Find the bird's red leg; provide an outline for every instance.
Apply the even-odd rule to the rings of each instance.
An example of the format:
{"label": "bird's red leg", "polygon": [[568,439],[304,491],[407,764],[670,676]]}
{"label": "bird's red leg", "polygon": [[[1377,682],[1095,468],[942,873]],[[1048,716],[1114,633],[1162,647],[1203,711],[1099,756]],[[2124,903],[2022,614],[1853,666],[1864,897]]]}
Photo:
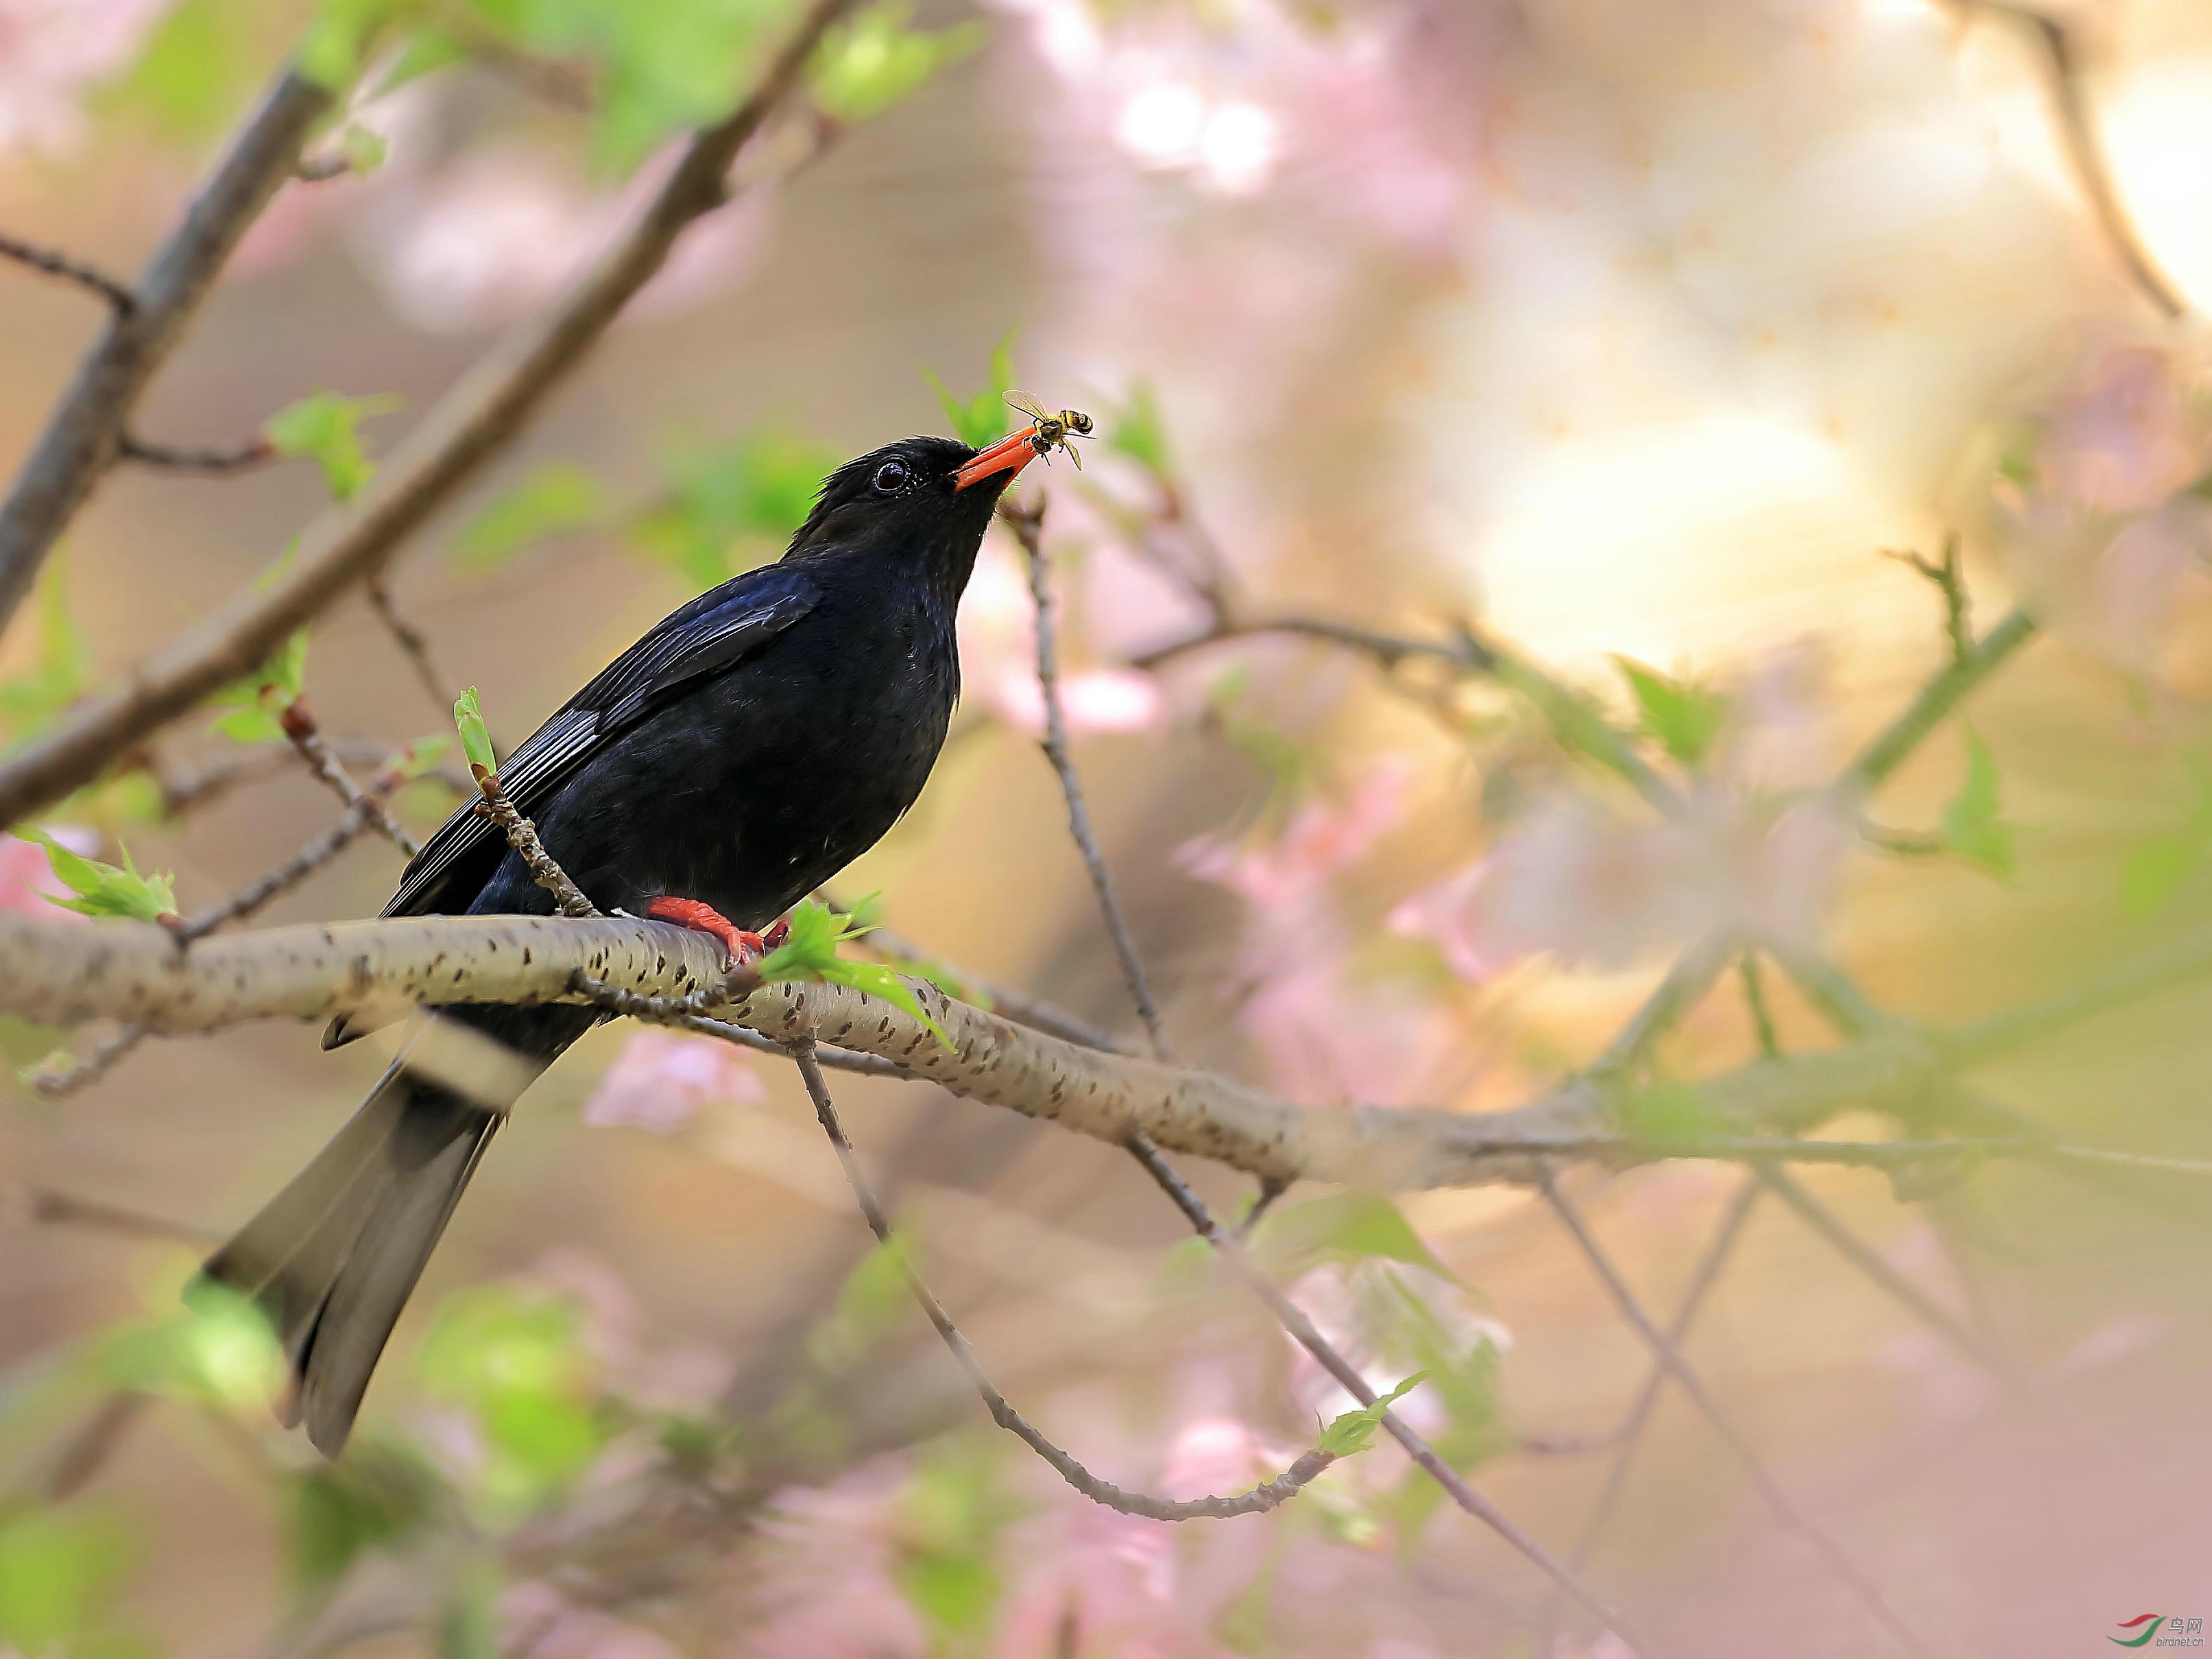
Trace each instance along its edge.
{"label": "bird's red leg", "polygon": [[[760,934],[738,927],[709,905],[699,901],[665,896],[653,899],[646,912],[647,918],[667,921],[714,936],[724,944],[732,967],[741,966],[761,958],[772,945]],[[787,934],[787,924],[777,924]]]}

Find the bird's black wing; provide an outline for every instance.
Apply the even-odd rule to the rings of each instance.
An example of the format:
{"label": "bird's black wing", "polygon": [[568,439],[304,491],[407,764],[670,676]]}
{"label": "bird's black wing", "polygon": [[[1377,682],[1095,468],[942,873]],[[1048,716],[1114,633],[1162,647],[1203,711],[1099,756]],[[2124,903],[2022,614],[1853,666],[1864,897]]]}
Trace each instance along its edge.
{"label": "bird's black wing", "polygon": [[[802,571],[779,563],[746,573],[710,591],[671,614],[596,677],[507,758],[499,779],[509,799],[526,815],[600,746],[692,684],[733,667],[813,609],[820,595],[815,581]],[[387,917],[451,909],[453,878],[477,863],[496,864],[471,856],[490,852],[499,832],[471,803],[460,807],[426,842],[382,914]]]}

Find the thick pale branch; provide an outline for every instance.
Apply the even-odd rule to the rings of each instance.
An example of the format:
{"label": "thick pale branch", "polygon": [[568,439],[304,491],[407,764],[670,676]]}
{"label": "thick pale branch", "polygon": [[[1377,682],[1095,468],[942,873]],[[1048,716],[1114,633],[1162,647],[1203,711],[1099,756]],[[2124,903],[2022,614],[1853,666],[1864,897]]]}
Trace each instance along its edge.
{"label": "thick pale branch", "polygon": [[[146,386],[177,344],[230,253],[277,190],[291,175],[307,134],[332,102],[330,92],[289,70],[282,74],[128,295],[130,304],[118,303],[107,330],[84,360],[0,509],[0,628],[3,628],[29,589],[47,552],[121,452],[126,424]],[[0,819],[11,822],[23,813],[9,810]]]}
{"label": "thick pale branch", "polygon": [[[683,229],[726,199],[724,177],[738,152],[794,85],[825,31],[848,10],[855,0],[815,0],[740,108],[723,123],[695,135],[666,180],[621,240],[554,306],[515,329],[465,374],[394,451],[357,497],[316,519],[298,538],[294,562],[266,588],[244,592],[139,664],[125,684],[28,745],[0,770],[0,823],[15,822],[90,780],[135,743],[267,659],[292,632],[383,567],[401,542],[444,505],[520,431],[526,422],[578,364],[630,298],[659,270]],[[9,543],[0,538],[0,617],[11,601]],[[104,458],[116,440],[112,430],[100,442]]]}

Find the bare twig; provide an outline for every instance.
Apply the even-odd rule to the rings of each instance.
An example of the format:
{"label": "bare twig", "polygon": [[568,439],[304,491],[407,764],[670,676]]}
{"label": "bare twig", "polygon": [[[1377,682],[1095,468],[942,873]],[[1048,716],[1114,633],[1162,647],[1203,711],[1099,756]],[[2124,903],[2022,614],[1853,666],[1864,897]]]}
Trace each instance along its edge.
{"label": "bare twig", "polygon": [[43,1497],[49,1504],[66,1501],[87,1486],[115,1453],[126,1433],[152,1402],[151,1395],[134,1390],[120,1390],[109,1394],[65,1443],[42,1487]]}
{"label": "bare twig", "polygon": [[179,1241],[203,1246],[220,1236],[208,1229],[40,1187],[18,1188],[5,1209],[20,1212],[24,1220],[33,1224],[70,1226],[143,1239]]}
{"label": "bare twig", "polygon": [[175,930],[180,943],[189,945],[228,922],[252,915],[271,900],[287,891],[331,862],[368,828],[374,801],[368,797],[349,809],[336,824],[279,865],[219,902],[191,915]]}
{"label": "bare twig", "polygon": [[1955,529],[1947,535],[1941,562],[1929,560],[1914,550],[1884,550],[1884,555],[1910,566],[1936,587],[1945,606],[1945,629],[1954,665],[1966,664],[1972,651],[1970,596],[1966,586],[1961,564],[1961,542]]}
{"label": "bare twig", "polygon": [[[291,633],[386,564],[400,543],[498,454],[586,355],[633,295],[658,271],[683,228],[726,200],[726,174],[735,155],[797,84],[823,33],[851,9],[857,0],[814,0],[762,71],[751,93],[727,119],[696,133],[629,231],[559,301],[508,334],[418,422],[356,497],[327,511],[298,536],[295,559],[266,587],[244,592],[141,663],[125,684],[56,725],[0,768],[0,823],[15,822],[85,782],[159,726],[268,659]],[[28,541],[0,517],[0,621],[4,621],[83,489],[58,493],[43,483]],[[93,400],[98,430],[72,442],[95,466],[109,456],[126,410],[106,396]],[[26,478],[63,476],[40,452]],[[297,138],[281,157],[280,177],[296,160]],[[318,90],[309,119],[327,102]]]}
{"label": "bare twig", "polygon": [[[46,554],[116,458],[125,428],[148,384],[179,341],[232,250],[292,171],[308,132],[331,105],[331,92],[289,68],[282,72],[131,290],[136,304],[118,308],[102,337],[85,358],[0,508],[0,629],[4,629],[32,585]],[[81,781],[132,739],[126,738],[108,746]],[[0,809],[0,821],[11,822],[27,815],[27,805]],[[217,676],[186,703],[212,690],[235,674]],[[238,673],[270,654],[263,648]]]}
{"label": "bare twig", "polygon": [[1709,994],[1739,946],[1733,931],[1717,927],[1705,935],[1683,953],[1589,1069],[1591,1077],[1601,1081],[1632,1078],[1650,1059],[1658,1042]]}
{"label": "bare twig", "polygon": [[127,1024],[99,1042],[91,1053],[82,1060],[66,1060],[59,1051],[48,1056],[28,1078],[29,1086],[45,1098],[63,1098],[77,1092],[103,1077],[140,1044],[150,1033],[142,1027]]}
{"label": "bare twig", "polygon": [[498,826],[530,872],[536,884],[554,896],[561,915],[574,918],[598,918],[602,913],[543,848],[532,821],[513,806],[494,776],[481,783],[483,798],[473,810]]}
{"label": "bare twig", "polygon": [[1764,988],[1764,982],[1756,952],[1747,950],[1739,958],[1738,967],[1747,1008],[1752,1020],[1754,1036],[1759,1053],[1765,1057],[1778,1057],[1781,1052],[1775,1026]]}
{"label": "bare twig", "polygon": [[832,1144],[867,1226],[898,1266],[909,1291],[970,1381],[997,1424],[1023,1441],[1079,1493],[1116,1511],[1164,1522],[1231,1517],[1264,1512],[1281,1506],[1336,1461],[1335,1454],[1317,1448],[1304,1454],[1280,1476],[1243,1493],[1177,1501],[1130,1492],[1102,1480],[1030,1425],[990,1381],[972,1349],[895,1240],[889,1220],[868,1184],[836,1110],[811,1043],[791,1048],[823,1130]]}
{"label": "bare twig", "polygon": [[1668,1335],[1659,1328],[1631,1292],[1575,1209],[1553,1181],[1542,1187],[1547,1200],[1592,1267],[1620,1312],[1637,1331],[1692,1399],[1719,1436],[1744,1463],[1778,1521],[1803,1536],[1840,1581],[1904,1650],[1923,1656],[1929,1651],[1898,1616],[1880,1591],[1825,1532],[1796,1505]]}
{"label": "bare twig", "polygon": [[[1616,1432],[1606,1438],[1615,1444],[1615,1454],[1568,1562],[1577,1573],[1585,1571],[1617,1507],[1644,1431],[1652,1418],[1668,1373],[1664,1362],[1655,1360],[1638,1395]],[[1678,1349],[1686,1340],[1697,1316],[1734,1250],[1761,1189],[1757,1180],[1747,1180],[1737,1189],[1692,1277],[1667,1334]],[[1546,1633],[1556,1626],[1558,1608],[1556,1594],[1540,1622]],[[1537,1652],[1549,1652],[1553,1644],[1540,1638]]]}
{"label": "bare twig", "polygon": [[126,284],[86,263],[51,249],[11,236],[0,234],[0,255],[46,274],[73,283],[99,296],[120,316],[128,316],[137,309],[137,297]]}
{"label": "bare twig", "polygon": [[319,732],[311,709],[304,697],[295,699],[283,712],[280,720],[285,734],[313,775],[326,785],[350,811],[362,813],[367,824],[394,844],[410,860],[419,854],[422,844],[392,817],[382,802],[358,787]]}
{"label": "bare twig", "polygon": [[261,466],[276,459],[278,452],[266,438],[258,436],[227,446],[197,447],[179,447],[146,442],[125,431],[118,441],[116,458],[120,461],[165,470],[227,475]]}
{"label": "bare twig", "polygon": [[[1199,1196],[1180,1178],[1149,1138],[1139,1130],[1127,1139],[1128,1149],[1181,1210],[1195,1231],[1236,1269],[1246,1285],[1269,1309],[1287,1332],[1342,1387],[1364,1407],[1375,1407],[1380,1396],[1358,1370],[1329,1343],[1307,1316],[1254,1264],[1240,1242],[1224,1231]],[[1382,1425],[1462,1510],[1486,1526],[1638,1653],[1655,1659],[1659,1650],[1641,1639],[1620,1615],[1583,1583],[1577,1575],[1482,1497],[1396,1413],[1386,1409],[1380,1419]]]}
{"label": "bare twig", "polygon": [[1884,1291],[2008,1386],[2017,1386],[2019,1377],[2007,1358],[1871,1249],[1786,1170],[1772,1164],[1754,1164],[1754,1177],[1774,1194],[1837,1251]]}
{"label": "bare twig", "polygon": [[1070,832],[1077,845],[1116,953],[1125,982],[1146,1029],[1155,1058],[1170,1061],[1174,1054],[1144,967],[1088,815],[1079,776],[1073,767],[1060,696],[1050,567],[1041,542],[1044,501],[1042,496],[1026,507],[1002,501],[999,513],[1011,526],[1027,556],[1036,623],[1037,672],[1046,714],[1042,748],[1059,779],[1068,811]]}
{"label": "bare twig", "polygon": [[[369,605],[409,662],[419,684],[441,716],[450,714],[456,698],[448,682],[438,672],[433,661],[427,635],[398,611],[385,575],[380,574],[365,583]],[[495,743],[495,760],[503,762],[506,757],[505,750]]]}
{"label": "bare twig", "polygon": [[1854,808],[1892,774],[1965,696],[1982,683],[2035,632],[2034,622],[2023,610],[2009,612],[1963,655],[1930,679],[1912,702],[1846,767],[1832,788],[1840,801]]}

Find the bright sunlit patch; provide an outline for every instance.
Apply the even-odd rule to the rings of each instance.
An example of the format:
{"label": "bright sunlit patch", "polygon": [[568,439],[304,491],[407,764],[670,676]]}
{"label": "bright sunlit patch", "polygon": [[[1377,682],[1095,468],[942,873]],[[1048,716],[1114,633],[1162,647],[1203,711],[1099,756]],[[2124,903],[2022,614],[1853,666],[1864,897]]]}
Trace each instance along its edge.
{"label": "bright sunlit patch", "polygon": [[1114,131],[1120,147],[1141,161],[1158,167],[1185,166],[1196,156],[1205,128],[1206,111],[1204,99],[1196,88],[1182,82],[1158,82],[1140,88],[1125,103]]}
{"label": "bright sunlit patch", "polygon": [[2212,177],[2212,57],[2149,65],[2122,79],[2103,102],[2102,126],[2115,186],[2153,258],[2196,308],[2212,305],[2212,214],[2206,210],[2205,182]]}
{"label": "bright sunlit patch", "polygon": [[1200,146],[1200,164],[1206,183],[1226,195],[1247,194],[1264,185],[1271,174],[1279,149],[1279,124],[1273,113],[1255,104],[1237,100],[1221,105],[1206,121]]}
{"label": "bright sunlit patch", "polygon": [[1562,662],[1588,663],[1607,653],[1622,653],[1664,666],[1685,656],[1710,661],[1733,658],[1750,641],[1840,629],[1887,611],[1892,596],[1874,549],[1907,537],[1881,522],[1839,449],[1803,431],[1744,412],[1717,412],[1693,419],[1570,439],[1536,461],[1498,506],[1480,538],[1479,567],[1490,626]]}

